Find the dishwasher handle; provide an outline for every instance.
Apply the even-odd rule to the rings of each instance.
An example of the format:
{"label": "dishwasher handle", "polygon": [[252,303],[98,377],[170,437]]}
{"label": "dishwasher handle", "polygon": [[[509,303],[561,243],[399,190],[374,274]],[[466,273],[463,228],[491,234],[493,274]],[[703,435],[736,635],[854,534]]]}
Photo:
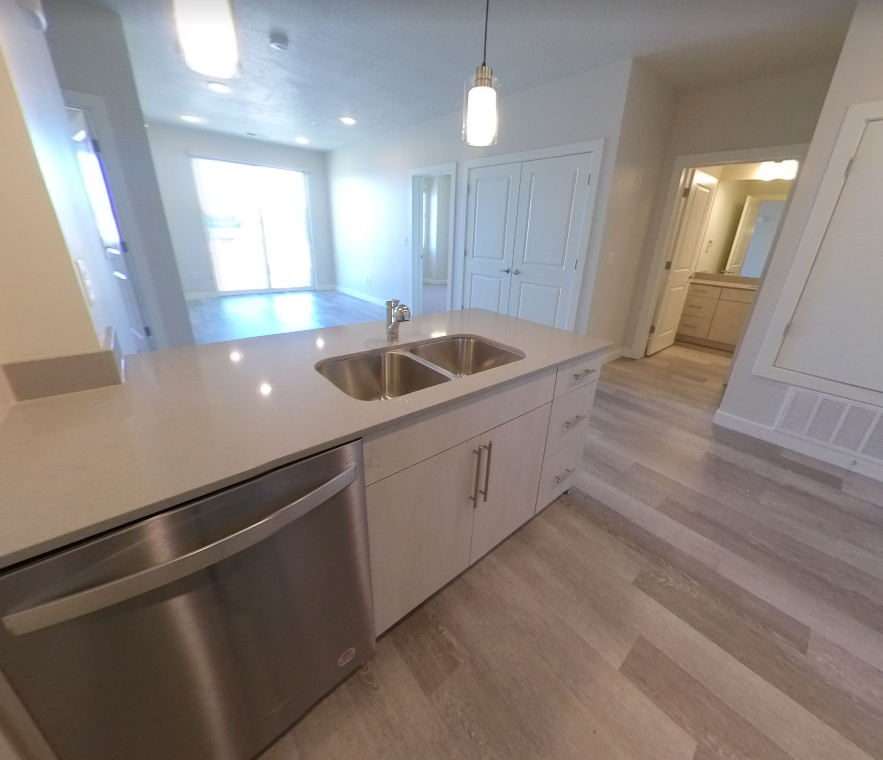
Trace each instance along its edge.
{"label": "dishwasher handle", "polygon": [[14,635],[21,635],[62,623],[125,601],[179,580],[215,564],[259,543],[344,490],[356,480],[356,465],[352,466],[314,490],[263,519],[215,542],[169,561],[103,584],[26,609],[4,615],[2,622],[8,632]]}

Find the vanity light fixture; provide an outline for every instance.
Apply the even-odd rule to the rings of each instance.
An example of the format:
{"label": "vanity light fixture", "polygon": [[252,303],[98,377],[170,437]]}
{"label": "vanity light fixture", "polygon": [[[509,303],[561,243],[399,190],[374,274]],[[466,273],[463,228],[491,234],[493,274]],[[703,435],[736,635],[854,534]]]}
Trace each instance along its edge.
{"label": "vanity light fixture", "polygon": [[185,62],[190,69],[204,75],[221,79],[229,79],[239,75],[239,52],[234,17],[229,0],[173,0],[174,15],[181,51]]}
{"label": "vanity light fixture", "polygon": [[489,13],[489,0],[486,0],[486,11],[484,37],[483,59],[474,76],[467,79],[465,89],[463,127],[462,136],[464,141],[471,146],[486,147],[496,143],[498,130],[497,98],[496,81],[491,68],[486,63],[487,40]]}
{"label": "vanity light fixture", "polygon": [[784,160],[779,162],[773,161],[766,161],[761,163],[755,178],[762,181],[785,180],[792,180],[796,178],[800,163],[796,160]]}
{"label": "vanity light fixture", "polygon": [[211,81],[207,83],[207,87],[213,92],[220,94],[228,94],[232,92],[232,88],[225,84],[218,82]]}
{"label": "vanity light fixture", "polygon": [[340,121],[344,124],[348,126],[352,126],[356,124],[356,120],[353,118],[348,116],[340,117]]}

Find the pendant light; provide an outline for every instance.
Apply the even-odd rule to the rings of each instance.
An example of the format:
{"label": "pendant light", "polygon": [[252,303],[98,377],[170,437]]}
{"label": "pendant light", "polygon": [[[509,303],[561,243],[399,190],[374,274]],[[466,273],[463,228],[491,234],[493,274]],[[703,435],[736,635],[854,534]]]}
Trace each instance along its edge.
{"label": "pendant light", "polygon": [[491,69],[486,63],[487,39],[489,12],[489,0],[486,0],[486,11],[484,37],[484,51],[482,63],[476,70],[475,76],[467,79],[465,88],[463,130],[463,140],[472,146],[483,147],[495,144],[497,140],[498,125],[496,80]]}

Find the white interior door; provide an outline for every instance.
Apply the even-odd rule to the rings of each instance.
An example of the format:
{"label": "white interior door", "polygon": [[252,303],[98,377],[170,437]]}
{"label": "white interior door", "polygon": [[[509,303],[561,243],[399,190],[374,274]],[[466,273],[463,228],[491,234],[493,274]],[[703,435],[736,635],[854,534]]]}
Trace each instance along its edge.
{"label": "white interior door", "polygon": [[593,153],[575,155],[529,161],[522,164],[518,209],[508,313],[513,316],[568,330],[573,300],[578,297],[579,283],[575,277],[586,217]]}
{"label": "white interior door", "polygon": [[481,308],[507,314],[509,307],[509,298],[521,169],[520,162],[470,169],[468,177],[466,233],[464,308]]}
{"label": "white interior door", "polygon": [[695,269],[700,253],[716,187],[716,180],[698,171],[694,175],[689,186],[689,192],[677,234],[672,260],[667,264],[669,270],[657,307],[655,329],[648,343],[647,356],[673,345],[685,301],[690,277]]}
{"label": "white interior door", "polygon": [[883,393],[883,354],[880,350],[878,337],[883,318],[883,301],[880,297],[880,284],[883,279],[883,258],[880,254],[880,242],[883,237],[883,216],[880,212],[880,199],[883,194],[883,120],[868,121],[810,272],[775,362],[775,366],[807,375]]}

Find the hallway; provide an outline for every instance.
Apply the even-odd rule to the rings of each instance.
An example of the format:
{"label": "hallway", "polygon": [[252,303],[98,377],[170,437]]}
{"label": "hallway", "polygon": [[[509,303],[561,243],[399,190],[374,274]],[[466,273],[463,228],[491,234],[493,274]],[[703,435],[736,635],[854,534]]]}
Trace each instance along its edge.
{"label": "hallway", "polygon": [[385,308],[336,291],[302,291],[282,293],[222,296],[216,298],[188,301],[188,310],[196,342],[202,344],[385,319]]}

